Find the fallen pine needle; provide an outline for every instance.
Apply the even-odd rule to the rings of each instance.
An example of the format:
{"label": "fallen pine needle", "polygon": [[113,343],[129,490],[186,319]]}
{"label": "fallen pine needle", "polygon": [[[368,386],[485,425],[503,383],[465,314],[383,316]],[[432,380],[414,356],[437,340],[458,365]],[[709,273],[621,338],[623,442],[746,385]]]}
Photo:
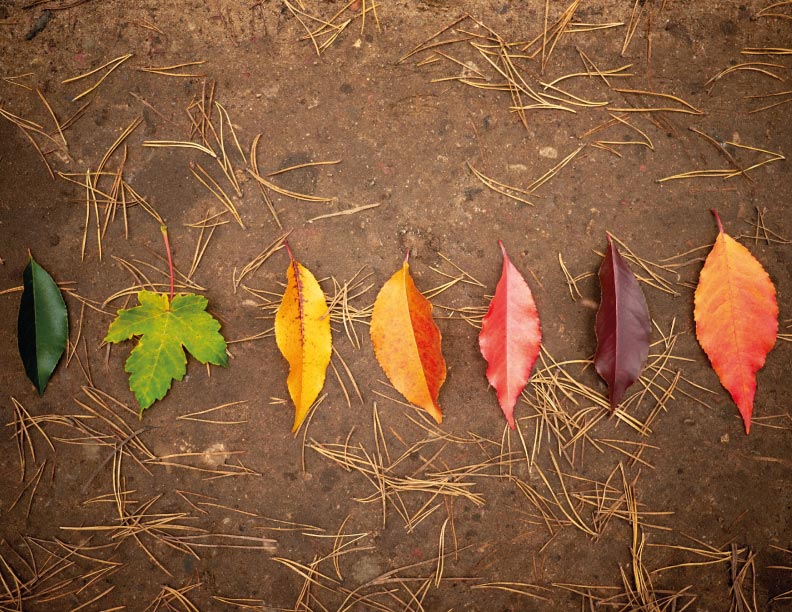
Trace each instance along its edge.
{"label": "fallen pine needle", "polygon": [[110,67],[104,75],[92,86],[72,99],[72,101],[76,101],[82,98],[98,88],[106,78],[122,64],[133,56],[133,53],[129,53],[112,60],[93,70],[83,74],[62,81],[62,84],[65,84],[77,81],[92,75],[109,66]]}
{"label": "fallen pine needle", "polygon": [[308,224],[318,220],[323,219],[334,217],[347,215],[351,215],[362,211],[379,207],[382,204],[378,203],[373,204],[364,205],[353,208],[326,214],[321,215],[312,218],[308,220]]}
{"label": "fallen pine needle", "polygon": [[200,144],[189,141],[166,141],[144,141],[143,146],[150,147],[162,147],[191,148],[196,149],[205,153],[213,158],[217,158],[216,153],[210,149]]}
{"label": "fallen pine needle", "polygon": [[148,66],[150,67],[137,67],[138,71],[162,75],[164,76],[190,78],[201,78],[205,76],[201,74],[188,73],[172,72],[175,70],[192,66],[199,66],[205,64],[205,60],[200,61],[193,61],[174,65],[158,67]]}

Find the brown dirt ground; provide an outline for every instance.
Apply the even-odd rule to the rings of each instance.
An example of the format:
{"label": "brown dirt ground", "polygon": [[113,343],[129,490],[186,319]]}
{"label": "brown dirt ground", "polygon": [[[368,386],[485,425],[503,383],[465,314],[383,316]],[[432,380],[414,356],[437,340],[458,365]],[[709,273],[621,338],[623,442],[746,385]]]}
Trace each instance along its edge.
{"label": "brown dirt ground", "polygon": [[[0,109],[40,124],[55,140],[35,135],[54,171],[85,176],[136,117],[143,121],[127,139],[123,177],[168,222],[177,267],[186,274],[202,230],[188,226],[223,208],[189,171],[199,163],[233,199],[246,228],[232,222],[216,227],[195,276],[229,340],[262,337],[231,344],[230,368],[209,371],[191,359],[187,377],[139,420],[122,365],[133,343],[108,350],[101,341],[121,298],[101,307],[106,298],[136,282],[120,261],[134,262],[159,283],[163,252],[158,224],[138,206],[128,207],[128,240],[119,210],[104,232],[100,260],[92,209],[82,261],[86,188],[50,175],[28,139],[11,121],[0,119],[0,288],[0,333],[3,433],[0,443],[0,610],[202,609],[419,610],[676,609],[719,610],[790,610],[789,599],[773,599],[792,589],[792,566],[792,470],[789,372],[792,271],[790,243],[754,239],[758,208],[776,236],[792,237],[792,178],[783,159],[732,178],[700,178],[659,183],[659,178],[698,169],[750,166],[768,155],[726,144],[721,151],[688,128],[728,141],[788,154],[792,151],[791,105],[749,113],[781,98],[747,98],[789,89],[792,56],[740,55],[746,47],[790,47],[792,20],[759,14],[771,2],[581,1],[574,21],[624,25],[561,36],[541,73],[541,58],[514,60],[531,86],[584,69],[578,49],[603,70],[631,64],[628,78],[579,77],[558,84],[576,96],[608,106],[528,110],[522,125],[507,93],[436,79],[483,73],[491,84],[501,80],[467,40],[438,48],[437,62],[417,65],[434,51],[397,60],[466,11],[508,41],[529,41],[543,30],[545,2],[381,0],[364,25],[356,18],[319,58],[286,2],[107,2],[74,5],[0,3]],[[545,425],[531,470],[516,434],[504,440],[504,424],[477,349],[477,329],[448,308],[485,307],[500,272],[499,238],[532,285],[542,318],[545,348],[558,360],[586,360],[593,353],[599,255],[609,230],[646,261],[659,262],[713,242],[712,207],[762,262],[777,286],[783,334],[759,376],[755,428],[749,437],[692,335],[692,291],[705,249],[673,261],[686,267],[656,269],[676,295],[643,284],[658,339],[674,327],[674,357],[639,406],[635,397],[626,410],[644,422],[661,399],[663,406],[643,436],[617,418],[603,419],[574,444],[569,440],[603,408],[578,396],[578,405],[558,394],[560,410],[581,420],[565,427],[523,401],[516,410],[530,456],[540,422]],[[449,375],[441,393],[444,438],[396,400],[373,356],[365,322],[355,323],[359,350],[336,323],[333,341],[361,389],[350,405],[332,372],[307,432],[308,445],[344,444],[379,461],[372,416],[376,404],[391,461],[409,451],[388,473],[429,479],[440,470],[462,470],[446,480],[469,483],[466,495],[388,490],[384,525],[380,489],[359,472],[345,470],[289,434],[293,416],[285,384],[287,369],[268,330],[288,259],[279,250],[234,291],[232,276],[282,233],[224,129],[242,195],[238,198],[217,163],[199,150],[143,147],[150,140],[190,140],[187,106],[212,82],[246,154],[257,133],[261,173],[308,161],[341,160],[272,178],[281,187],[336,199],[313,204],[270,193],[293,252],[333,292],[331,276],[343,284],[363,266],[370,289],[351,303],[364,309],[410,248],[416,284],[426,291],[459,274],[440,254],[484,284],[459,283],[434,298]],[[16,346],[17,290],[29,250],[58,279],[101,306],[96,310],[68,296],[72,339],[80,338],[75,357],[61,363],[42,398],[25,377]],[[655,104],[660,99],[613,91],[618,87],[674,94],[704,114],[661,112],[620,114],[646,134],[654,147],[592,144],[642,138],[622,123],[585,137],[617,108]],[[466,164],[506,184],[525,188],[584,143],[586,147],[531,197],[532,207],[487,189]],[[29,427],[35,457],[23,443],[26,468],[21,472],[12,399],[44,421],[43,434]],[[97,78],[62,83],[125,53],[135,54],[82,101],[71,101]],[[59,149],[52,119],[31,87],[39,88],[62,123],[88,100],[84,113],[64,132],[69,150]],[[280,558],[307,565],[347,542],[337,568],[326,558],[309,582]],[[135,69],[189,62],[204,78],[168,77]],[[619,463],[642,512],[634,541]],[[722,69],[753,60],[785,81],[741,69],[705,86]],[[229,402],[244,402],[212,414],[226,425],[177,418]],[[344,2],[304,0],[306,12],[329,19]],[[579,362],[564,368],[601,395],[605,387]],[[580,298],[572,300],[558,257],[579,280]],[[123,530],[112,494],[116,468],[126,516]],[[528,494],[542,495],[555,520],[542,521]],[[606,510],[591,504],[610,476]],[[379,206],[310,222],[316,216],[367,205]],[[199,534],[200,547],[161,538]],[[568,4],[549,1],[550,26]],[[632,13],[637,28],[625,53],[621,52]],[[565,499],[552,462],[558,460],[570,498]],[[572,508],[596,538],[571,525]],[[468,19],[457,28],[479,35],[486,31]],[[434,510],[408,529],[399,510],[411,517]],[[441,539],[445,556],[439,586],[435,581]],[[98,404],[92,386],[117,399]],[[121,147],[106,165],[114,173],[120,165]],[[676,371],[684,378],[664,397]],[[372,5],[357,1],[345,16]],[[128,535],[144,521],[152,531]]]}

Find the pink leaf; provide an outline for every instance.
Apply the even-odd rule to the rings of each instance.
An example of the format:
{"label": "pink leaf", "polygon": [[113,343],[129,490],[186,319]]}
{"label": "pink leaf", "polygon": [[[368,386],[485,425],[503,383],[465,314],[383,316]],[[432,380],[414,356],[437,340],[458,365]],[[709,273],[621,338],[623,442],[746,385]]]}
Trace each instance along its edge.
{"label": "pink leaf", "polygon": [[607,251],[599,271],[601,290],[601,299],[596,319],[597,348],[594,361],[596,371],[608,385],[612,413],[622,399],[627,388],[637,380],[643,370],[648,356],[651,325],[646,301],[636,279],[609,236]]}
{"label": "pink leaf", "polygon": [[479,340],[481,353],[488,363],[487,378],[496,391],[501,408],[511,429],[515,428],[513,413],[516,401],[529,379],[531,371],[540,351],[542,337],[538,312],[530,288],[516,267],[510,262],[503,245],[499,240],[503,256],[502,274],[487,313],[483,320]]}

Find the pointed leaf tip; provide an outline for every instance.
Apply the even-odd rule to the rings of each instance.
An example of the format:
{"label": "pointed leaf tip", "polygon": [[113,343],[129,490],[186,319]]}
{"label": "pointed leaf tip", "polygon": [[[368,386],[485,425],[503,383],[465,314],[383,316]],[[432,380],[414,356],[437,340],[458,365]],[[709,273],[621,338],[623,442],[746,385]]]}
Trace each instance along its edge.
{"label": "pointed leaf tip", "polygon": [[438,403],[439,391],[446,378],[446,367],[441,348],[441,334],[432,317],[432,305],[418,290],[409,272],[409,266],[406,260],[383,286],[376,298],[372,313],[370,332],[376,359],[392,384],[409,402],[429,412],[438,424],[442,422],[442,412]]}
{"label": "pointed leaf tip", "polygon": [[625,391],[639,378],[648,357],[651,325],[647,304],[637,280],[608,235],[609,244],[599,271],[601,299],[595,322],[597,345],[594,361],[596,371],[608,385],[611,414],[623,398]]}
{"label": "pointed leaf tip", "polygon": [[719,222],[719,234],[705,261],[694,296],[694,315],[697,339],[706,354],[721,383],[729,392],[741,414],[747,435],[750,430],[756,386],[756,372],[763,367],[766,357],[776,343],[778,324],[778,308],[775,288],[769,276],[760,263],[747,248],[725,233]]}
{"label": "pointed leaf tip", "polygon": [[18,348],[27,375],[36,388],[39,394],[43,394],[50,378],[66,347],[68,335],[68,319],[66,306],[59,288],[47,271],[39,265],[29,253],[29,261],[23,273],[23,289],[18,316]]}
{"label": "pointed leaf tip", "polygon": [[529,380],[531,371],[540,352],[542,337],[539,315],[530,289],[524,278],[510,260],[502,242],[498,241],[503,254],[502,274],[487,313],[484,318],[479,336],[479,345],[482,355],[488,363],[487,379],[496,391],[501,409],[511,429],[515,429],[514,409],[520,394]]}

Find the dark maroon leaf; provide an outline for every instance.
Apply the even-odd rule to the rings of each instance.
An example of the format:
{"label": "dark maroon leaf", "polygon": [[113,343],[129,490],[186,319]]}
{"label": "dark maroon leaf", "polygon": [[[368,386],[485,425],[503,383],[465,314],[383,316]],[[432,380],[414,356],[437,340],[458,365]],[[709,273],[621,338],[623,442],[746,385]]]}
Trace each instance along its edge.
{"label": "dark maroon leaf", "polygon": [[596,318],[597,349],[594,361],[596,371],[608,383],[611,409],[612,413],[622,399],[627,388],[637,380],[647,360],[651,325],[646,301],[636,279],[609,236],[607,251],[599,271],[601,299]]}

